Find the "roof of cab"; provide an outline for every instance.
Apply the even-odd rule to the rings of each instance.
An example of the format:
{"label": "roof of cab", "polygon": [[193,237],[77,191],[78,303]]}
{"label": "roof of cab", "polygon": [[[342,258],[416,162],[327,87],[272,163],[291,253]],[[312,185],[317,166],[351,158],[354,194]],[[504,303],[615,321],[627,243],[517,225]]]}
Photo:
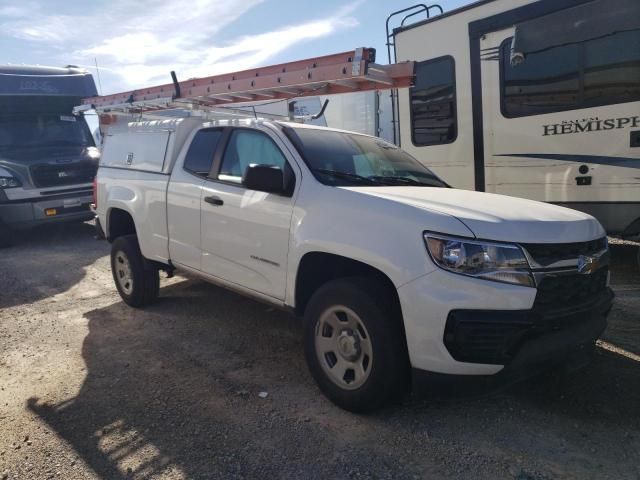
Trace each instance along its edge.
{"label": "roof of cab", "polygon": [[95,83],[91,74],[86,70],[74,66],[56,67],[25,65],[0,65],[0,95],[9,97],[40,96],[48,96],[81,98],[97,94]]}
{"label": "roof of cab", "polygon": [[64,67],[55,67],[35,65],[0,65],[0,74],[9,75],[48,76],[75,75],[90,75],[90,72],[84,69],[71,65]]}

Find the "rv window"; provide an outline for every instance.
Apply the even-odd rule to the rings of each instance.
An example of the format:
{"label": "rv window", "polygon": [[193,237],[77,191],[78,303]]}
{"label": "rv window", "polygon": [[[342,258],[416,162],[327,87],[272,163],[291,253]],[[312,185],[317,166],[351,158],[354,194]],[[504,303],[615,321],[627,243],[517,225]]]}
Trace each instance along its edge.
{"label": "rv window", "polygon": [[552,48],[547,50],[528,54],[522,63],[513,66],[510,61],[512,39],[507,39],[501,46],[501,107],[503,115],[507,117],[518,117],[620,103],[640,100],[640,30],[615,33],[606,37]]}
{"label": "rv window", "polygon": [[184,168],[195,175],[206,177],[209,173],[212,165],[215,151],[222,134],[222,129],[208,129],[198,131],[194,137],[185,158],[184,164]]}
{"label": "rv window", "polygon": [[455,77],[455,67],[453,58],[449,56],[416,63],[416,72],[415,85],[410,90],[411,137],[414,145],[421,146],[445,144],[456,140],[457,132]]}

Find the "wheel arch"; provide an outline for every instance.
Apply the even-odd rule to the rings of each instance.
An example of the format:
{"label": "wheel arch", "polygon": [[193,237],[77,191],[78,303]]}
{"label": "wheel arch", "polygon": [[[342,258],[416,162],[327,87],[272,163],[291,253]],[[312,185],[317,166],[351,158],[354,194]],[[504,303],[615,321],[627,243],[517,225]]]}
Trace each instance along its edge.
{"label": "wheel arch", "polygon": [[401,307],[397,289],[389,276],[379,269],[364,262],[332,253],[313,251],[305,254],[300,260],[296,275],[294,296],[295,302],[294,310],[296,314],[303,315],[307,305],[314,292],[323,285],[330,281],[350,277],[365,277],[375,280],[389,296],[392,307],[397,309],[397,313],[401,315]]}
{"label": "wheel arch", "polygon": [[133,216],[128,210],[118,207],[111,207],[108,211],[106,216],[105,231],[105,235],[108,241],[112,242],[117,238],[126,235],[137,235],[137,230]]}

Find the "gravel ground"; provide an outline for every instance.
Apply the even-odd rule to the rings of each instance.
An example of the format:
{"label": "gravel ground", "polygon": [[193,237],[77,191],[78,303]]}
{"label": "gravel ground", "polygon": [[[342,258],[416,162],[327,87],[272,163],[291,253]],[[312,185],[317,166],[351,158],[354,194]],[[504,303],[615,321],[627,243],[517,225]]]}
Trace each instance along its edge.
{"label": "gravel ground", "polygon": [[444,393],[434,386],[425,395],[408,398],[402,405],[362,417],[342,411],[323,398],[310,377],[303,360],[300,322],[288,315],[197,280],[181,277],[162,281],[161,302],[143,311],[130,309],[119,300],[110,275],[107,243],[94,240],[89,223],[39,230],[25,235],[18,247],[0,251],[0,479],[277,478],[358,478],[622,479],[640,479],[640,276],[633,260],[638,244],[615,244],[613,281],[617,296],[608,329],[591,366],[568,377],[550,376],[499,390]]}

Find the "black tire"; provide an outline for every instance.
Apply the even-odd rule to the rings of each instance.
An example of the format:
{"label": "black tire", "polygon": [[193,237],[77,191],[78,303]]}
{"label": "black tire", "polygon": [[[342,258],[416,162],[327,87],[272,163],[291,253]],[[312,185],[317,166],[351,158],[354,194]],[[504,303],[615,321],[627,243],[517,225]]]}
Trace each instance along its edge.
{"label": "black tire", "polygon": [[[144,258],[140,250],[136,235],[126,235],[113,240],[111,251],[111,266],[114,282],[119,293],[124,302],[133,307],[143,307],[156,301],[159,293],[159,270]],[[123,280],[124,276],[119,274],[126,266],[124,262],[128,262],[128,271],[127,278],[131,278],[129,283]]]}
{"label": "black tire", "polygon": [[[400,312],[380,283],[366,278],[354,277],[332,281],[319,288],[312,297],[306,309],[304,318],[305,324],[304,335],[305,357],[312,375],[323,393],[334,403],[344,409],[353,412],[364,412],[373,410],[392,403],[400,399],[407,391],[410,375],[410,367]],[[332,379],[330,371],[340,362],[349,362],[339,350],[318,355],[316,345],[316,335],[326,336],[320,330],[325,328],[323,318],[327,319],[330,312],[336,311],[340,320],[342,306],[355,313],[363,325],[370,342],[366,348],[372,353],[367,376],[361,375],[366,379],[359,387],[345,388],[335,383],[341,379]],[[358,365],[364,365],[364,360],[357,359]],[[329,342],[336,337],[331,331]],[[364,348],[358,348],[364,356]],[[329,364],[335,359],[334,367]],[[356,337],[365,337],[356,333]]]}

